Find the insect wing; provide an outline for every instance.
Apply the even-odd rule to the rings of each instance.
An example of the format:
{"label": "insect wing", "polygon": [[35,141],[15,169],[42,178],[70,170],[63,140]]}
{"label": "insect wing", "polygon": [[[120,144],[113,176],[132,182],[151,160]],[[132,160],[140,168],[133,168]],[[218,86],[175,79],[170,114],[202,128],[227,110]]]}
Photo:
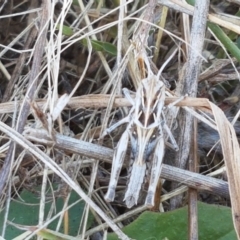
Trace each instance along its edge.
{"label": "insect wing", "polygon": [[125,194],[124,201],[125,201],[128,208],[130,208],[135,204],[137,204],[138,199],[142,184],[144,180],[146,169],[146,164],[141,165],[135,162],[134,161],[131,173],[131,175],[127,190]]}

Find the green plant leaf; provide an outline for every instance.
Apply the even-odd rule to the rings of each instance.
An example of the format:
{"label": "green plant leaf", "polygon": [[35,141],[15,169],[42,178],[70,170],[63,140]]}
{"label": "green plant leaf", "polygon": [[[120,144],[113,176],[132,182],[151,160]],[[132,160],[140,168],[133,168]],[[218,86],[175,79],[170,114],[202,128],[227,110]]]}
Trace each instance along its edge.
{"label": "green plant leaf", "polygon": [[72,3],[74,5],[79,6],[79,4],[78,0],[73,0]]}
{"label": "green plant leaf", "polygon": [[[240,62],[240,50],[238,47],[224,31],[216,24],[208,21],[207,24],[207,25],[215,35],[217,38],[224,46],[232,55],[233,56]],[[187,0],[187,3],[193,6],[194,6],[195,2],[195,0]]]}
{"label": "green plant leaf", "polygon": [[[8,217],[8,221],[16,224],[28,226],[35,226],[38,224],[39,206],[40,198],[34,194],[24,189],[21,193],[20,198],[16,200],[12,200],[10,204],[10,208]],[[82,219],[85,203],[82,201],[72,207],[68,210],[69,216],[69,235],[74,236],[78,235],[78,230]],[[8,225],[6,230],[5,237],[7,239],[12,239],[17,236],[24,232],[24,230],[17,229],[17,228],[11,225]],[[55,201],[56,211],[54,215],[62,210],[64,203],[63,198],[56,198]],[[79,196],[76,192],[72,191],[68,204],[69,205],[79,200]],[[58,222],[59,218],[56,219],[47,226],[48,229],[55,230]],[[45,203],[45,217],[47,216],[53,201],[52,200]],[[2,232],[2,229],[4,217],[4,210],[0,214],[0,232]],[[88,221],[88,227],[90,227],[93,222],[94,218],[90,213]],[[62,225],[59,232],[63,233],[63,227]],[[40,191],[40,186],[38,189],[36,188],[37,191]]]}
{"label": "green plant leaf", "polygon": [[[97,51],[103,51],[114,56],[118,55],[117,54],[117,48],[113,44],[106,42],[104,42],[96,40],[90,40],[91,43],[94,50]],[[85,40],[84,38],[81,42],[84,46],[88,46],[86,38]]]}
{"label": "green plant leaf", "polygon": [[103,47],[104,51],[114,56],[118,55],[117,54],[117,47],[116,49],[115,45],[112,44],[107,42],[103,42],[102,45],[103,43]]}
{"label": "green plant leaf", "polygon": [[44,239],[49,240],[65,240],[65,239],[55,235],[54,234],[49,232],[48,230],[44,229],[42,231],[41,229],[38,233],[38,236],[40,236]]}
{"label": "green plant leaf", "polygon": [[[116,46],[108,42],[104,42],[96,40],[91,40],[90,38],[90,41],[94,50],[97,51],[103,51],[113,56],[116,56],[117,54],[117,50]],[[69,37],[73,35],[73,30],[69,27],[65,25],[63,25],[62,30],[63,35],[67,36]],[[81,42],[86,48],[88,46],[87,39],[82,39]],[[58,31],[60,27],[58,25],[57,27]]]}
{"label": "green plant leaf", "polygon": [[[69,37],[73,35],[73,30],[69,27],[65,25],[63,25],[62,30],[62,34]],[[60,28],[60,27],[58,24],[57,27],[58,31]]]}
{"label": "green plant leaf", "polygon": [[[164,213],[156,213],[147,211],[143,213],[133,222],[124,228],[123,230],[130,238],[140,240],[151,240],[159,239],[157,240],[167,239],[172,240],[179,239],[184,240],[188,238],[187,206],[176,210]],[[201,240],[233,240],[237,239],[233,226],[231,213],[231,209],[227,207],[219,206],[215,205],[211,205],[199,202],[198,205],[199,238]],[[117,240],[118,238],[115,234],[111,233],[112,234],[108,234],[108,240]]]}

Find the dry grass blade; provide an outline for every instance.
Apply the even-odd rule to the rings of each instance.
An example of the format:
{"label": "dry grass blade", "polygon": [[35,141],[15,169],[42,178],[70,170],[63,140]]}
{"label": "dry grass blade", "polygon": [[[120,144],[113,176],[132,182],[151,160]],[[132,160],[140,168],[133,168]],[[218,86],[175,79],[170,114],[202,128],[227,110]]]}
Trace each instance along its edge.
{"label": "dry grass blade", "polygon": [[[21,107],[20,113],[18,118],[17,127],[17,131],[21,133],[22,133],[29,113],[30,108],[29,101],[32,101],[37,87],[37,83],[38,77],[40,71],[42,56],[44,49],[44,44],[46,39],[47,31],[47,24],[49,16],[49,5],[47,0],[44,0],[42,6],[42,14],[40,28],[41,33],[38,40],[36,44],[35,51],[33,59],[32,67],[32,71],[30,73],[29,81],[28,86],[28,90],[24,100],[24,102]],[[1,171],[0,178],[0,192],[2,192],[4,188],[9,174],[12,156],[14,147],[13,141],[10,145],[8,153],[6,156],[3,167]]]}
{"label": "dry grass blade", "polygon": [[[172,9],[174,9],[178,11],[183,12],[190,15],[193,15],[194,9],[194,7],[190,5],[185,2],[177,0],[158,0],[158,3],[166,6]],[[217,24],[230,30],[239,34],[240,34],[240,27],[237,25],[230,22],[225,21],[220,18],[215,16],[211,14],[208,14],[208,19],[212,22]]]}
{"label": "dry grass blade", "polygon": [[[1,122],[0,123],[0,130],[10,137],[11,139],[17,143],[30,152],[40,160],[48,167],[52,170],[64,181],[74,190],[78,193],[81,198],[90,205],[90,207],[94,209],[108,224],[115,232],[121,239],[129,239],[112,221],[112,220],[108,218],[106,214],[89,198],[84,192],[58,165],[47,155],[40,150],[33,144],[27,140],[20,134],[5,124]],[[38,227],[37,231],[41,230]]]}
{"label": "dry grass blade", "polygon": [[[189,188],[188,191],[188,224],[189,234],[188,232],[189,239],[197,239],[198,237],[198,202],[197,204],[198,197],[198,193],[195,189]],[[197,172],[198,170],[198,159],[197,152],[198,148],[197,139],[197,119],[194,119],[193,126],[193,134],[192,149],[190,150],[189,163],[189,170],[193,172]]]}
{"label": "dry grass blade", "polygon": [[[223,196],[227,198],[229,197],[228,186],[227,182],[217,179],[199,174],[167,165],[163,163],[163,167],[161,177],[168,180],[177,182],[186,185],[195,189],[201,190],[214,193],[218,195]],[[101,160],[108,163],[112,163],[113,154],[113,150],[105,147],[79,140],[69,137],[58,134],[56,134],[56,141],[54,144],[55,147],[62,150]],[[47,133],[42,132],[40,133],[33,129],[25,133],[25,137],[32,141],[50,146],[53,144],[52,140],[49,138]]]}
{"label": "dry grass blade", "polygon": [[235,228],[238,238],[240,238],[240,205],[238,200],[240,199],[240,150],[239,145],[234,128],[233,127],[226,118],[223,112],[217,107],[213,103],[209,102],[212,109],[213,113],[218,129],[219,134],[226,167],[227,171],[232,208],[232,215]]}
{"label": "dry grass blade", "polygon": [[[0,174],[0,191],[3,184],[8,187],[6,191],[2,191],[0,204],[5,214],[4,223],[0,226],[1,236],[7,239],[10,228],[19,228],[26,232],[15,239],[29,239],[41,233],[43,228],[50,229],[56,220],[57,225],[53,232],[59,238],[74,239],[96,238],[91,234],[96,233],[106,240],[111,228],[122,239],[130,239],[120,229],[136,219],[139,214],[147,209],[143,202],[148,199],[149,206],[153,204],[153,195],[155,191],[154,207],[156,211],[170,211],[170,200],[183,194],[181,205],[191,205],[192,199],[196,204],[196,199],[232,206],[233,218],[236,231],[240,239],[240,207],[237,201],[240,197],[239,183],[240,169],[240,152],[236,134],[240,137],[240,124],[239,117],[240,97],[239,68],[239,20],[232,3],[212,0],[210,8],[215,14],[210,14],[192,6],[194,0],[159,0],[137,1],[130,0],[114,1],[109,0],[91,1],[74,0],[54,1],[42,0],[43,5],[39,9],[40,1],[26,1],[12,0],[0,5],[0,59],[1,98],[0,109],[1,118],[0,125],[0,169],[5,175]],[[11,216],[16,195],[21,197],[24,191],[36,191],[40,197],[40,213],[35,214],[36,223],[28,223],[37,226],[27,226]],[[198,169],[186,170],[180,168],[185,162],[173,167],[177,146],[174,141],[179,134],[184,143],[180,145],[179,158],[187,159],[189,150],[184,146],[189,144],[191,121],[195,118],[199,125],[197,141],[198,149],[193,149],[193,154],[199,161]],[[116,195],[115,202],[110,204],[104,200],[112,165],[120,177],[114,185]],[[48,186],[52,189],[51,199],[63,200],[64,205],[60,211],[54,212],[53,206],[48,212]],[[123,143],[118,155],[126,154],[125,162],[114,161],[114,150],[118,142]],[[71,221],[75,219],[71,213],[77,203],[85,207],[77,217],[79,221],[75,226]],[[143,81],[151,76],[158,76],[152,83],[160,81],[164,83],[164,87],[154,91],[153,84]],[[199,38],[200,26],[192,27],[196,30],[190,41],[190,22],[202,23],[204,18]],[[100,138],[109,125],[117,127],[110,137]],[[148,162],[147,169],[130,164],[136,155],[138,163]],[[178,112],[186,113],[187,117],[181,118],[188,121],[186,128],[177,118]],[[196,217],[189,232],[189,238],[196,238]],[[185,199],[189,187],[194,191],[194,198]],[[129,132],[123,132],[126,124],[130,125],[131,119],[135,119]],[[164,180],[161,191],[157,188],[160,175]],[[206,20],[215,26],[215,31],[212,27],[204,28]],[[159,135],[163,136],[157,146],[153,142]],[[183,134],[174,133],[178,126],[183,128]],[[133,210],[127,209],[132,203],[140,205]],[[232,51],[224,43],[231,39]],[[68,199],[74,194],[77,199],[73,203]],[[189,64],[183,78],[184,67],[187,60]],[[161,100],[157,111],[151,109]],[[176,182],[176,189],[172,191],[170,184]],[[123,205],[124,194],[130,200]],[[229,120],[237,121],[233,129]],[[197,0],[201,5],[209,2]],[[52,205],[57,207],[57,201],[53,200]],[[55,183],[59,186],[59,190],[55,191]],[[196,216],[195,212],[189,211],[190,215]],[[122,88],[126,97],[121,97]],[[115,165],[122,165],[121,171]],[[166,124],[170,118],[172,125]],[[219,27],[222,34],[216,33]],[[225,179],[227,169],[228,183]],[[198,78],[199,68],[202,74]],[[209,97],[216,105],[209,102]],[[144,143],[140,146],[139,138]],[[227,36],[223,42],[222,35]],[[181,80],[185,81],[179,88]],[[14,131],[16,124],[18,118],[18,126]],[[200,47],[204,42],[203,51]]]}
{"label": "dry grass blade", "polygon": [[[206,29],[208,8],[209,8],[209,1],[196,0],[195,7],[191,32],[191,36],[190,43],[191,47],[189,50],[189,54],[187,57],[187,61],[183,69],[183,75],[178,84],[176,91],[180,96],[188,95],[194,97],[197,95],[198,78],[200,71],[201,62],[202,62],[201,54],[203,50],[204,38]],[[182,168],[186,168],[186,165],[189,155],[192,137],[192,130],[193,116],[189,113],[180,110],[178,117],[179,123],[178,136],[178,140],[179,150],[176,155],[175,160],[175,166]],[[174,209],[181,205],[181,197],[180,197],[171,199],[171,208]],[[175,183],[173,183],[173,188],[175,188]]]}
{"label": "dry grass blade", "polygon": [[[70,109],[75,110],[81,108],[87,108],[98,109],[103,107],[107,107],[109,102],[110,96],[106,94],[94,94],[92,95],[88,94],[90,95],[85,95],[78,97],[74,97],[70,99],[65,109],[72,108]],[[187,97],[175,104],[175,106],[201,107],[205,109],[209,107],[208,102],[208,100],[204,98],[195,98]],[[19,108],[15,109],[15,105],[19,106],[20,105],[22,104],[22,101],[18,101],[14,102],[0,103],[0,114],[8,113],[12,113],[19,110]],[[120,96],[116,96],[113,103],[113,107],[127,107],[131,106],[131,104],[127,99]],[[175,97],[167,97],[164,104],[168,105],[175,102],[179,98]],[[45,107],[47,101],[45,100],[36,100],[37,105],[42,108]]]}

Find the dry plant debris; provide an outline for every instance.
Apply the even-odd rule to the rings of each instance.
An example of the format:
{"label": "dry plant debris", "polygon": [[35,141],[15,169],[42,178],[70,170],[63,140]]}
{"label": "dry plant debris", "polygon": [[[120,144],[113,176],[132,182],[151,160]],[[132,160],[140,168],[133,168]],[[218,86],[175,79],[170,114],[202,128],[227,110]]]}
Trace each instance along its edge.
{"label": "dry plant debris", "polygon": [[[160,72],[159,80],[166,86],[165,106],[171,106],[164,109],[167,123],[178,142],[180,151],[176,154],[167,143],[161,177],[166,180],[156,191],[154,211],[162,210],[167,211],[174,207],[188,203],[193,206],[197,199],[215,201],[214,195],[219,196],[219,201],[232,207],[233,217],[236,233],[240,236],[240,207],[238,202],[240,185],[240,154],[237,136],[240,132],[239,123],[240,88],[239,81],[239,14],[233,7],[234,1],[224,2],[212,1],[210,7],[196,0],[197,8],[179,0],[121,1],[98,0],[100,1],[64,0],[54,2],[43,0],[39,6],[37,1],[25,1],[14,0],[1,2],[0,47],[1,101],[0,105],[1,157],[0,186],[1,198],[1,206],[7,217],[10,201],[25,188],[33,190],[38,185],[42,186],[40,205],[44,209],[45,199],[45,190],[49,182],[58,184],[62,187],[63,197],[66,201],[71,190],[75,191],[86,203],[84,220],[78,235],[82,239],[100,230],[105,234],[109,226],[122,239],[130,239],[120,230],[125,224],[147,208],[144,204],[147,186],[142,187],[137,208],[128,210],[122,201],[125,193],[128,162],[131,149],[127,152],[116,190],[116,198],[114,203],[108,203],[104,200],[110,176],[113,151],[125,129],[124,125],[115,130],[111,135],[100,138],[107,128],[125,117],[133,103],[122,96],[122,89],[127,87],[133,100],[141,82],[151,71],[155,76]],[[47,225],[41,212],[39,216],[39,225],[25,239],[29,239]],[[95,228],[85,229],[89,211],[95,214]],[[195,165],[188,170],[187,161],[195,159]],[[193,118],[198,122],[198,130],[192,128]],[[199,22],[198,17],[207,20],[198,26],[193,24]],[[67,221],[65,216],[65,237],[68,231]],[[189,237],[198,233],[190,228]],[[7,223],[5,221],[2,233],[3,237]],[[188,200],[186,196],[186,190],[190,192]],[[181,163],[175,159],[184,159]],[[190,144],[195,141],[195,148]]]}

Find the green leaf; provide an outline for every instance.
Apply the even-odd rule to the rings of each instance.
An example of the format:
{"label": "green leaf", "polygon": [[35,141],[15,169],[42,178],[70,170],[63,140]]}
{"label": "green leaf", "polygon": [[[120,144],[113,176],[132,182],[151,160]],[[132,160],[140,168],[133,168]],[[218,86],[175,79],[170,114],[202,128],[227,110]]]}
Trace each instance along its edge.
{"label": "green leaf", "polygon": [[[208,28],[209,27],[216,37],[224,46],[232,55],[233,56],[240,62],[240,50],[238,47],[224,31],[216,24],[208,21],[207,24]],[[195,2],[195,0],[187,0],[187,3],[193,6],[194,6]]]}
{"label": "green leaf", "polygon": [[[104,42],[96,40],[91,40],[90,38],[90,41],[94,50],[97,51],[103,51],[107,53],[113,55],[111,56],[116,56],[117,54],[117,50],[116,46],[110,43],[106,42]],[[63,35],[67,36],[69,37],[73,35],[73,30],[69,27],[65,25],[63,25],[62,30]],[[83,45],[87,47],[88,46],[87,39],[82,39],[81,42]],[[59,24],[57,27],[58,31],[60,28]]]}
{"label": "green leaf", "polygon": [[102,42],[104,51],[114,56],[118,55],[117,54],[117,47],[116,49],[115,45],[112,44],[107,42]]}
{"label": "green leaf", "polygon": [[[123,227],[123,231],[131,238],[139,240],[151,239],[154,240],[156,239],[161,240],[165,238],[171,240],[179,239],[183,240],[188,239],[188,234],[187,207],[182,208],[177,210],[164,213],[156,213],[147,211],[143,213],[133,222],[124,228]],[[233,240],[237,239],[233,226],[231,213],[231,209],[227,207],[219,206],[215,205],[211,205],[199,202],[198,205],[199,238],[201,240]],[[117,240],[118,238],[115,234],[111,233],[112,234],[108,234],[108,240]]]}
{"label": "green leaf", "polygon": [[[94,50],[97,51],[103,51],[103,47],[101,43],[98,42],[100,41],[91,40],[89,39],[91,43]],[[87,39],[83,39],[82,41],[81,39],[81,42],[86,48],[88,45]]]}
{"label": "green leaf", "polygon": [[[91,43],[94,50],[97,51],[103,51],[114,56],[118,55],[117,54],[117,48],[113,44],[106,42],[104,42],[96,40],[90,40]],[[85,40],[84,38],[81,42],[84,46],[88,46],[86,38]]]}
{"label": "green leaf", "polygon": [[[21,199],[13,200],[10,204],[10,208],[8,218],[9,221],[16,224],[30,226],[35,226],[38,224],[39,206],[40,198],[34,194],[24,189],[20,195]],[[69,216],[69,235],[74,236],[78,235],[78,230],[82,219],[85,203],[82,201],[72,207],[68,210]],[[12,239],[17,236],[24,232],[24,230],[20,230],[13,226],[8,224],[5,235],[5,239]],[[56,211],[54,215],[62,210],[64,202],[62,198],[55,199],[56,207]],[[68,204],[69,205],[79,200],[79,196],[76,192],[72,191]],[[47,226],[48,229],[55,230],[58,222],[59,218],[56,219]],[[45,203],[45,217],[47,216],[51,206],[52,200]],[[2,232],[2,229],[4,217],[4,210],[0,214],[0,232]],[[93,222],[94,218],[90,213],[88,221],[88,227],[90,227]],[[63,233],[63,227],[62,225],[59,232]],[[40,187],[35,189],[39,191]],[[48,194],[51,195],[49,190]]]}
{"label": "green leaf", "polygon": [[79,4],[78,0],[73,0],[72,3],[74,5],[79,6]]}
{"label": "green leaf", "polygon": [[[69,37],[73,35],[73,30],[69,27],[65,25],[63,25],[62,30],[62,34]],[[60,28],[60,27],[58,24],[57,27],[58,31]]]}
{"label": "green leaf", "polygon": [[219,40],[232,55],[233,56],[240,62],[240,50],[237,46],[225,33],[219,26],[213,23],[208,22],[208,27],[212,30],[215,35]]}
{"label": "green leaf", "polygon": [[49,232],[48,230],[44,229],[42,231],[41,229],[38,233],[38,236],[40,236],[44,239],[49,240],[65,240],[65,239],[55,235],[54,234]]}

